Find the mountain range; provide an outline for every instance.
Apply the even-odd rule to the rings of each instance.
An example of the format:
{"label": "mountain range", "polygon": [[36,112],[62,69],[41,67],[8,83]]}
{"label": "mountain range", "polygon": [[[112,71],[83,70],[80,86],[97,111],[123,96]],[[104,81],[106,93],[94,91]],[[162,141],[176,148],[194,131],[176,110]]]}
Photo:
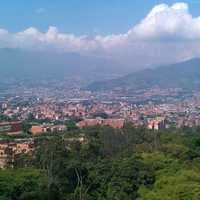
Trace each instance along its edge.
{"label": "mountain range", "polygon": [[116,72],[120,74],[126,73],[123,67],[112,60],[100,57],[92,56],[81,55],[76,53],[60,53],[31,51],[18,49],[0,49],[0,78],[25,78],[23,77],[36,79],[47,78],[52,78],[56,79],[74,76],[78,76],[86,78],[91,77],[100,77],[101,79],[104,77],[109,77],[116,74]]}
{"label": "mountain range", "polygon": [[[18,49],[0,49],[0,83],[7,81],[10,78],[25,80],[24,82],[30,78],[35,84],[39,80],[43,80],[47,81],[53,79],[61,80],[63,78],[79,77],[85,80],[89,79],[91,83],[88,85],[87,89],[94,91],[105,90],[112,90],[118,88],[135,90],[142,89],[146,89],[158,86],[161,88],[181,88],[193,90],[200,89],[200,58],[196,58],[182,62],[163,66],[146,69],[131,73],[129,68],[110,59],[99,57],[82,55],[75,53],[60,53],[31,51]],[[132,68],[133,69],[137,68],[134,64]]]}
{"label": "mountain range", "polygon": [[161,88],[181,88],[185,89],[196,90],[200,89],[200,58],[193,58],[195,59],[188,60],[183,62],[172,64],[166,66],[162,66],[152,69],[147,69],[143,70],[115,79],[103,81],[97,81],[92,83],[86,88],[93,91],[106,90],[112,90],[118,88],[135,90],[140,89],[146,89],[158,86]]}

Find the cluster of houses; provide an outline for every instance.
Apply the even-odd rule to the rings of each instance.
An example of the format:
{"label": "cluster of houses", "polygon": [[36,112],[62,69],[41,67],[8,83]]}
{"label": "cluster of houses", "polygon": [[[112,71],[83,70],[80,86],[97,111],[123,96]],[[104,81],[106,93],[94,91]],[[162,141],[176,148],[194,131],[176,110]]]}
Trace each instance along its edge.
{"label": "cluster of houses", "polygon": [[15,122],[1,122],[0,125],[0,133],[5,133],[9,135],[13,135],[20,134],[22,131],[22,123],[21,121],[17,121]]}
{"label": "cluster of houses", "polygon": [[113,128],[118,129],[123,128],[125,121],[124,119],[107,119],[97,118],[95,119],[86,119],[81,121],[76,124],[76,125],[78,128],[82,128],[88,126],[102,125],[107,126],[111,126]]}
{"label": "cluster of houses", "polygon": [[[5,168],[8,164],[12,166],[12,163],[14,163],[15,156],[19,155],[20,154],[31,154],[34,150],[34,137],[30,138],[28,138],[22,139],[24,138],[10,140],[0,139],[0,168]],[[97,126],[95,125],[109,126],[116,129],[120,129],[124,127],[125,121],[124,119],[108,119],[96,118],[94,119],[84,119],[76,124],[77,128],[83,128],[87,126]],[[38,124],[36,125],[32,125],[31,129],[30,127],[30,132],[34,135],[45,132],[62,132],[66,130],[66,126],[64,125],[42,124]],[[22,122],[4,122],[0,123],[0,134],[16,135],[22,133]],[[157,118],[155,119],[149,120],[147,125],[148,129],[157,130],[166,128],[165,123],[165,119],[163,118]],[[83,142],[84,138],[80,138],[80,141]]]}
{"label": "cluster of houses", "polygon": [[[105,126],[109,126],[115,129],[119,129],[123,128],[125,123],[125,119],[121,118],[111,118],[105,119],[98,117],[97,118],[89,119],[84,119],[77,123],[76,122],[76,127],[81,129],[82,128],[88,126],[94,126],[98,125]],[[39,133],[50,132],[62,132],[66,130],[66,125],[43,124],[33,124],[30,129],[30,132],[34,135]],[[22,127],[22,122],[18,121],[14,122],[4,122],[0,123],[0,134],[15,135],[20,134],[23,132]],[[166,123],[165,118],[161,117],[156,118],[148,120],[147,123],[147,128],[153,130],[157,130],[166,128]]]}
{"label": "cluster of houses", "polygon": [[0,167],[1,169],[6,167],[7,165],[12,166],[15,160],[15,157],[20,154],[32,154],[32,153],[34,150],[34,143],[33,139],[24,139],[20,138],[22,139],[16,139],[11,141],[7,140],[0,140]]}
{"label": "cluster of houses", "polygon": [[151,130],[156,130],[165,129],[166,127],[166,123],[165,118],[161,117],[159,117],[154,119],[148,120],[147,124],[147,128]]}
{"label": "cluster of houses", "polygon": [[66,130],[66,126],[64,125],[53,125],[44,124],[40,125],[32,125],[32,126],[30,130],[30,132],[34,135],[39,133],[48,132],[61,132],[65,130]]}

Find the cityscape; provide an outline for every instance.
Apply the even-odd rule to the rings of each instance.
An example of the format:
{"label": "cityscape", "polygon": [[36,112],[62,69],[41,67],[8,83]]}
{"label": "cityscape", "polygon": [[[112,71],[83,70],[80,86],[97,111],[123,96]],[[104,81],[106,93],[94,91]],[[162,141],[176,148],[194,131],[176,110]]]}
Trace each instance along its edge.
{"label": "cityscape", "polygon": [[71,89],[69,94],[66,89],[61,87],[57,90],[56,88],[36,88],[24,89],[22,90],[17,88],[13,91],[8,90],[1,94],[1,99],[0,103],[1,107],[1,118],[9,119],[11,121],[24,122],[28,120],[34,121],[32,125],[45,126],[60,127],[62,131],[65,127],[67,130],[67,121],[74,119],[78,120],[77,123],[81,121],[87,121],[93,125],[99,125],[98,119],[110,120],[110,125],[115,127],[115,123],[123,121],[123,123],[128,122],[133,123],[134,126],[144,126],[150,129],[165,129],[173,127],[180,128],[185,126],[191,127],[200,125],[200,93],[188,91],[178,88],[165,89],[153,88],[150,90],[139,90],[134,92],[133,94],[121,91],[115,91],[93,92],[76,88]]}
{"label": "cityscape", "polygon": [[[130,123],[135,127],[144,127],[150,130],[156,131],[175,128],[192,127],[196,127],[200,126],[200,93],[190,91],[186,91],[180,88],[176,88],[162,89],[158,87],[150,90],[140,90],[129,93],[121,88],[113,91],[109,91],[95,92],[81,89],[80,87],[71,87],[70,92],[61,84],[60,88],[51,88],[47,87],[33,88],[16,88],[5,90],[1,94],[1,99],[0,103],[1,109],[0,117],[2,121],[0,124],[0,133],[4,135],[19,136],[16,141],[11,143],[12,151],[18,154],[23,152],[26,153],[33,152],[34,148],[34,137],[48,132],[54,134],[61,134],[72,128],[72,123],[74,129],[81,129],[90,126],[109,126],[115,129],[120,129],[124,127],[126,123]],[[2,141],[1,167],[6,166],[7,158],[6,150],[10,146],[10,142]],[[25,130],[31,135],[26,139],[19,137]]]}
{"label": "cityscape", "polygon": [[200,200],[200,194],[200,44],[200,2],[191,0],[180,2],[173,0],[164,0],[160,1],[150,0],[101,1],[83,0],[53,1],[25,0],[9,2],[0,2],[1,17],[0,22],[0,200]]}

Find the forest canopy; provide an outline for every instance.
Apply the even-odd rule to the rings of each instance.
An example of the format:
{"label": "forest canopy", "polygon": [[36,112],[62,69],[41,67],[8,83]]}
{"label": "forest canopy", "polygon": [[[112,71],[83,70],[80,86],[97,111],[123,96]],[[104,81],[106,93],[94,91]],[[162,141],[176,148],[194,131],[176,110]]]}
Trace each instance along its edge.
{"label": "forest canopy", "polygon": [[0,171],[0,200],[66,200],[153,200],[200,200],[200,130],[198,127],[194,128],[171,129],[162,131],[151,131],[141,127],[136,128],[129,123],[122,129],[112,129],[111,127],[103,126],[88,127],[81,130],[70,130],[62,134],[46,134],[35,137],[35,150],[32,156],[27,156],[21,155],[16,158],[13,167],[9,167]]}

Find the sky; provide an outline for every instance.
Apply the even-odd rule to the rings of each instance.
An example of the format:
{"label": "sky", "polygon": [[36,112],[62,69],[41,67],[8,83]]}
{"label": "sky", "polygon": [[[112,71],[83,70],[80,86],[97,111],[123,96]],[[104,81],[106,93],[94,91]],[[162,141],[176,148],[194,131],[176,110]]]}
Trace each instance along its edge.
{"label": "sky", "polygon": [[73,52],[95,56],[100,56],[114,59],[120,62],[132,65],[139,65],[143,66],[171,62],[175,62],[194,57],[200,56],[200,0],[189,0],[181,1],[167,0],[163,1],[159,0],[55,0],[22,0],[14,1],[8,0],[0,2],[0,48],[18,48],[45,51],[50,50],[58,52]]}
{"label": "sky", "polygon": [[[106,0],[20,0],[14,1],[12,0],[0,1],[0,27],[8,30],[12,32],[17,32],[25,29],[29,27],[35,27],[43,31],[45,31],[50,26],[56,26],[60,30],[64,32],[69,32],[80,35],[81,34],[91,34],[98,33],[105,34],[120,33],[125,32],[144,18],[149,11],[156,5],[161,3],[172,4],[177,2],[177,0]],[[195,16],[199,16],[200,4],[200,0],[187,0],[183,2],[188,3],[191,12]]]}

